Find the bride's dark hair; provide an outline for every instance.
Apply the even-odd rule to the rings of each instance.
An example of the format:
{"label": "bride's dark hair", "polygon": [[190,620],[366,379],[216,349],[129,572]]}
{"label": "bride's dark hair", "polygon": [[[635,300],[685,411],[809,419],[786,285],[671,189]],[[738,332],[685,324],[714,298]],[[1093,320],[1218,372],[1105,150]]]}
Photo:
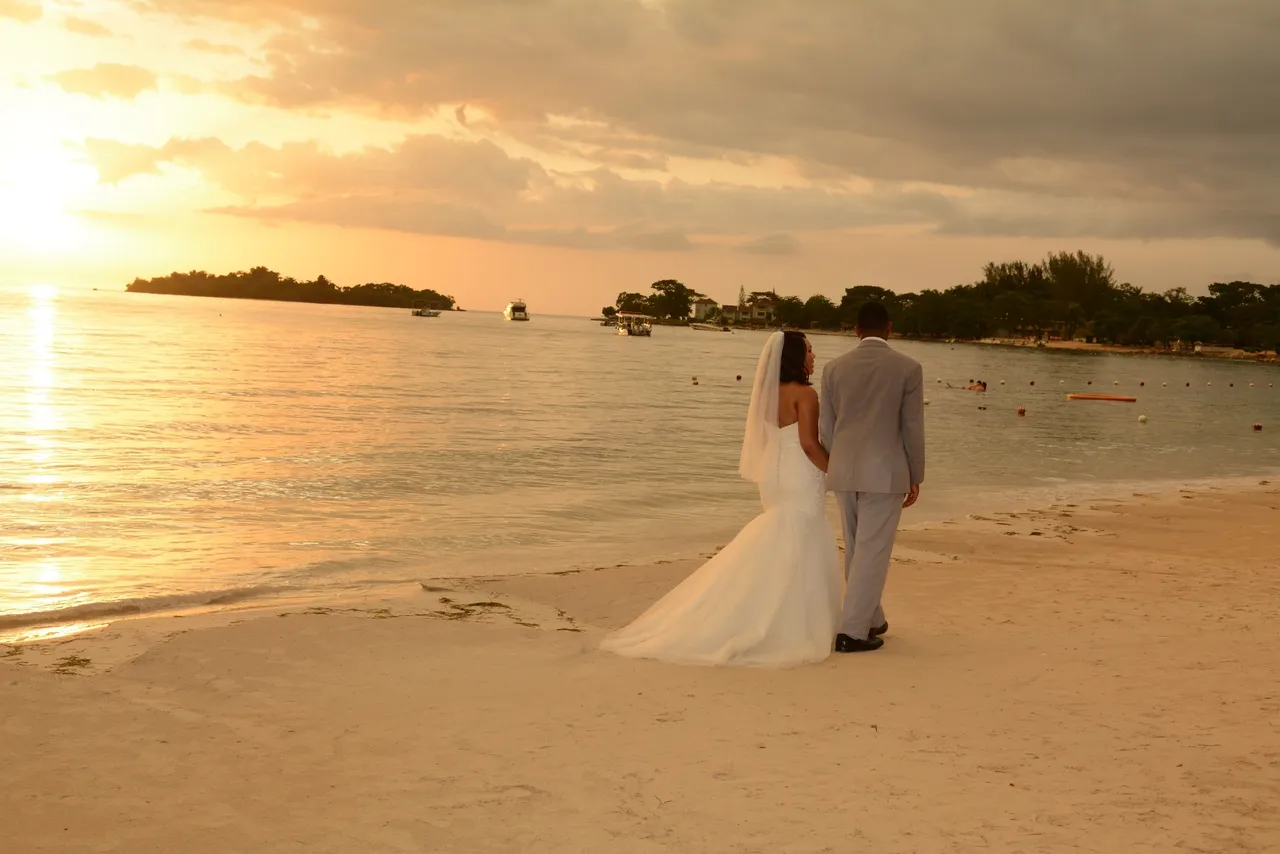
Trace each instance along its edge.
{"label": "bride's dark hair", "polygon": [[797,383],[803,385],[810,385],[809,377],[805,367],[807,356],[806,336],[798,331],[785,331],[781,359],[780,376],[779,383]]}

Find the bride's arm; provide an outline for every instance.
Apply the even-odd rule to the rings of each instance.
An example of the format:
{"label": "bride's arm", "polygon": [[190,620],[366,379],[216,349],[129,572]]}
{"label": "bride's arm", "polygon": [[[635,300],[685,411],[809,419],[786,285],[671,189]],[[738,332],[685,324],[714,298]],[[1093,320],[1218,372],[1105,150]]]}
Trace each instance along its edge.
{"label": "bride's arm", "polygon": [[828,468],[829,457],[819,438],[819,400],[816,390],[811,387],[806,387],[800,397],[798,404],[799,436],[802,448],[815,466],[825,473]]}

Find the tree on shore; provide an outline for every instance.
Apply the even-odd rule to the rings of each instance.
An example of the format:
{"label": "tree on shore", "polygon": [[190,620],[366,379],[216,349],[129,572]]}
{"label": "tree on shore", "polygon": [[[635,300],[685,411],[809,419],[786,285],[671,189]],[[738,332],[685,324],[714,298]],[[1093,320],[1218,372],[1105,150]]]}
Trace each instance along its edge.
{"label": "tree on shore", "polygon": [[1280,286],[1237,281],[1209,285],[1207,296],[1193,297],[1183,288],[1149,293],[1127,283],[1117,283],[1111,265],[1103,257],[1081,252],[1052,253],[1042,262],[1007,261],[986,264],[981,280],[947,289],[898,294],[873,286],[848,287],[838,307],[838,323],[816,297],[809,299],[799,319],[786,322],[802,328],[851,328],[859,307],[870,299],[884,302],[890,309],[897,333],[911,337],[973,340],[994,336],[1074,339],[1079,337],[1104,343],[1144,346],[1168,346],[1174,341],[1232,346],[1255,350],[1274,350],[1280,342]]}
{"label": "tree on shore", "polygon": [[[861,285],[847,288],[838,303],[819,293],[804,299],[771,291],[740,292],[739,300],[771,299],[778,324],[801,329],[847,329],[853,327],[860,306],[873,300],[885,303],[893,316],[895,332],[908,337],[967,340],[997,337],[1084,339],[1103,343],[1167,347],[1177,340],[1187,344],[1228,345],[1251,350],[1280,349],[1280,284],[1266,285],[1238,281],[1210,284],[1207,296],[1194,297],[1183,287],[1152,293],[1117,280],[1113,267],[1100,255],[1066,251],[1051,253],[1039,263],[1013,260],[986,263],[978,280],[949,288],[899,294],[879,286]],[[666,319],[687,319],[693,300],[702,295],[677,280],[664,279],[650,285],[652,293],[620,292],[613,310],[638,311]]]}
{"label": "tree on shore", "polygon": [[615,311],[626,311],[644,313],[660,319],[673,320],[685,320],[691,315],[692,303],[703,295],[674,279],[665,279],[654,282],[650,286],[652,293],[622,292],[618,296],[614,307]]}

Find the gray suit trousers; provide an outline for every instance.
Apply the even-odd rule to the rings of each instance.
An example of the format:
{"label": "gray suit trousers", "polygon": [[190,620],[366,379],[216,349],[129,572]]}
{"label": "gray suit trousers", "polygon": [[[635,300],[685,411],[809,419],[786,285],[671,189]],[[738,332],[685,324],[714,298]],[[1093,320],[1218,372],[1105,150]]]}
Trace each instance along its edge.
{"label": "gray suit trousers", "polygon": [[847,586],[839,632],[856,639],[867,639],[871,628],[886,623],[881,601],[893,546],[905,496],[897,493],[837,492],[836,497],[840,511],[845,547],[845,574]]}

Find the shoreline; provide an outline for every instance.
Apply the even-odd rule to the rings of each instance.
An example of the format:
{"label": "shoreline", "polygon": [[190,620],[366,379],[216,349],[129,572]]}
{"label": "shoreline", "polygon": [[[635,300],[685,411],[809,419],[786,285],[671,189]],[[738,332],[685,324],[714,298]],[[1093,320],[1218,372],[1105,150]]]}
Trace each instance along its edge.
{"label": "shoreline", "polygon": [[[213,617],[279,607],[337,607],[385,597],[389,592],[405,588],[406,581],[364,583],[359,588],[297,585],[256,585],[186,593],[158,594],[147,598],[151,606],[132,598],[89,602],[50,611],[0,614],[0,646],[49,642],[136,621]],[[986,494],[955,486],[943,493],[947,499],[928,494],[912,515],[905,514],[898,530],[902,533],[954,525],[979,516],[1037,512],[1061,503],[1123,503],[1132,498],[1159,498],[1189,491],[1208,494],[1218,492],[1248,494],[1266,490],[1272,483],[1280,483],[1280,472],[1188,479],[1095,482],[1084,481],[1005,487]],[[555,568],[504,572],[492,577],[557,576],[610,569],[637,568],[705,560],[725,545],[735,533],[726,531],[724,535],[686,543],[669,550],[651,550],[601,566],[594,560],[567,561]],[[487,577],[442,570],[418,574],[421,583]],[[828,495],[828,524],[839,542],[840,528],[832,497]]]}
{"label": "shoreline", "polygon": [[891,628],[884,651],[788,670],[677,667],[610,656],[595,649],[604,633],[625,624],[692,569],[691,562],[527,575],[439,580],[344,605],[246,608],[237,613],[130,621],[90,635],[0,649],[7,710],[0,732],[0,804],[11,846],[26,853],[88,849],[152,852],[293,851],[759,852],[1023,850],[1059,854],[1087,849],[1165,851],[1181,848],[1261,854],[1280,844],[1280,733],[1272,668],[1280,634],[1280,562],[1273,545],[1280,486],[1258,484],[1248,492],[1208,488],[994,514],[901,532],[886,593]]}
{"label": "shoreline", "polygon": [[[1241,350],[1229,352],[1185,352],[1149,347],[1069,341],[1048,341],[1040,348],[1039,342],[1021,339],[949,339],[894,335],[892,339],[917,343],[998,347],[1026,350],[1043,350],[1068,353],[1166,357],[1184,359],[1202,359],[1253,364],[1280,365],[1280,354],[1272,352],[1249,352]],[[841,337],[857,337],[852,330],[814,330],[798,330],[807,334]]]}

